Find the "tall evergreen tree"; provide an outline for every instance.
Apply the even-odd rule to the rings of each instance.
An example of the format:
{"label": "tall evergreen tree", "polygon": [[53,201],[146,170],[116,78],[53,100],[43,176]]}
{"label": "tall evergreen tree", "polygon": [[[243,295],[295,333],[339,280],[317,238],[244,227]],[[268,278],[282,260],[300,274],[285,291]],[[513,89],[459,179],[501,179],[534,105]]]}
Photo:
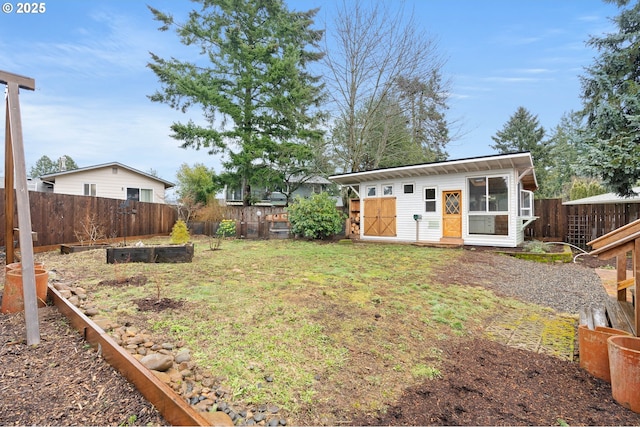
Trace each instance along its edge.
{"label": "tall evergreen tree", "polygon": [[322,98],[322,86],[318,77],[312,75],[306,70],[310,64],[323,58],[317,47],[323,35],[322,31],[311,29],[317,9],[304,12],[290,12],[282,0],[197,0],[202,6],[201,10],[191,12],[187,21],[182,24],[175,23],[172,16],[150,8],[156,20],[164,25],[159,29],[165,31],[174,27],[183,44],[199,46],[203,60],[196,62],[181,61],[174,58],[167,60],[151,53],[152,62],[148,65],[159,78],[163,88],[149,97],[152,101],[165,103],[184,112],[190,107],[197,105],[202,107],[209,126],[199,126],[192,119],[185,123],[174,123],[171,127],[175,139],[182,141],[182,147],[208,148],[210,154],[226,153],[228,159],[223,163],[228,173],[220,174],[243,184],[246,205],[250,202],[251,185],[264,184],[278,174],[268,169],[269,158],[291,150],[279,150],[282,143],[301,143],[323,137],[318,125],[321,118],[318,108]]}
{"label": "tall evergreen tree", "polygon": [[609,0],[621,7],[632,4],[631,8],[623,9],[613,20],[619,32],[591,38],[587,44],[599,50],[599,55],[582,78],[583,96],[583,116],[586,120],[586,127],[581,137],[580,149],[582,169],[590,175],[600,177],[607,187],[622,196],[628,196],[634,193],[632,188],[640,178],[640,65],[640,3],[626,0]]}
{"label": "tall evergreen tree", "polygon": [[537,116],[534,115],[521,105],[503,126],[502,130],[498,131],[492,138],[495,143],[490,147],[502,154],[507,153],[530,151],[532,154],[542,152],[544,148],[543,139],[545,135],[545,130],[540,124]]}
{"label": "tall evergreen tree", "polygon": [[30,168],[29,175],[33,178],[48,174],[55,173],[67,170],[71,170],[78,169],[78,165],[76,163],[70,156],[66,155],[61,156],[56,162],[52,161],[48,156],[44,155],[36,161],[35,165]]}
{"label": "tall evergreen tree", "polygon": [[510,118],[500,131],[496,132],[496,135],[491,137],[496,143],[490,146],[502,154],[517,152],[529,151],[532,156],[536,170],[536,176],[542,191],[549,165],[549,153],[548,148],[549,142],[544,140],[545,134],[545,130],[540,124],[537,115],[534,115],[521,105]]}
{"label": "tall evergreen tree", "polygon": [[571,111],[570,113],[564,114],[559,123],[554,129],[549,139],[549,169],[544,183],[542,183],[541,188],[536,194],[537,197],[546,198],[553,198],[562,197],[569,200],[569,194],[572,182],[578,174],[576,169],[578,154],[576,145],[581,124],[578,115]]}

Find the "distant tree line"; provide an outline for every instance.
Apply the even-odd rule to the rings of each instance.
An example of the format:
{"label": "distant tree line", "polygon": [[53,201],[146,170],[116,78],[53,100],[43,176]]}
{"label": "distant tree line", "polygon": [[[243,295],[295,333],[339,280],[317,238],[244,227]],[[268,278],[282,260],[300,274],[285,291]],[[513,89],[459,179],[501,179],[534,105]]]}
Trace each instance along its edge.
{"label": "distant tree line", "polygon": [[29,170],[29,176],[34,178],[53,173],[61,172],[61,171],[78,169],[78,165],[76,163],[70,156],[66,155],[59,157],[57,161],[54,161],[49,157],[43,154]]}
{"label": "distant tree line", "polygon": [[[444,60],[435,43],[402,7],[390,12],[383,2],[343,1],[333,13],[333,30],[328,35],[314,25],[318,10],[296,11],[289,9],[283,0],[257,1],[195,0],[201,4],[180,23],[169,13],[149,7],[161,31],[174,30],[181,42],[200,54],[188,60],[162,57],[153,53],[148,65],[158,78],[160,86],[149,98],[183,112],[200,111],[205,121],[190,119],[170,125],[172,135],[182,147],[203,150],[223,158],[223,170],[217,173],[203,164],[182,165],[177,175],[179,198],[203,205],[225,186],[243,189],[245,205],[252,204],[252,188],[282,187],[290,190],[311,177],[444,160],[448,159],[447,144],[463,135],[463,124],[448,115],[451,82],[443,73]],[[640,42],[636,24],[640,21],[640,6],[627,0],[607,0],[618,5],[621,13],[613,19],[618,31],[586,42],[600,53],[582,77],[583,109],[566,113],[552,131],[542,128],[537,116],[521,105],[494,136],[492,148],[499,153],[531,151],[539,184],[538,197],[570,197],[613,190],[622,195],[630,195],[640,176],[640,101],[638,97]]]}

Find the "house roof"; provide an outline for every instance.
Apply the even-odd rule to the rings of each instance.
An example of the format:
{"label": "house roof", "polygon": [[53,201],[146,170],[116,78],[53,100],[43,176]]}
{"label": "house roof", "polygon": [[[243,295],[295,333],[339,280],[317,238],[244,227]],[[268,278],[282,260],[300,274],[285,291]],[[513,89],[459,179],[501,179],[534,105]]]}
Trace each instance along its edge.
{"label": "house roof", "polygon": [[48,174],[38,177],[44,181],[55,182],[56,177],[94,170],[112,167],[117,167],[122,168],[156,181],[163,183],[165,189],[170,188],[175,186],[175,184],[147,173],[138,170],[117,162],[111,162],[102,164],[69,170]]}
{"label": "house roof", "polygon": [[575,200],[564,202],[563,201],[563,205],[572,205],[595,204],[605,204],[628,203],[640,203],[640,187],[633,187],[633,191],[637,194],[634,196],[626,197],[622,197],[614,193],[607,193]]}
{"label": "house roof", "polygon": [[289,180],[291,182],[297,183],[302,181],[306,184],[330,184],[332,182],[323,177],[318,175],[311,176],[297,175],[292,175]]}
{"label": "house roof", "polygon": [[535,191],[538,187],[533,165],[533,161],[529,152],[521,152],[523,153],[504,154],[428,163],[381,169],[330,176],[329,179],[343,185],[354,185],[364,181],[375,180],[407,179],[420,176],[432,176],[455,173],[466,173],[485,172],[493,170],[515,168],[518,172],[525,189]]}

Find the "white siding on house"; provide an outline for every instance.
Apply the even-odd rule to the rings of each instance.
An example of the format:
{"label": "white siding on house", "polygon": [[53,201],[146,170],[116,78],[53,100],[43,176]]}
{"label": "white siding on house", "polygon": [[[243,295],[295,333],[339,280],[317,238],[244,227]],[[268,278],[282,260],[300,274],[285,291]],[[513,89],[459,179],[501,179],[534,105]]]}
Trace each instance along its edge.
{"label": "white siding on house", "polygon": [[[523,241],[523,234],[518,222],[518,204],[519,190],[517,181],[518,177],[513,169],[503,169],[472,173],[456,173],[392,180],[384,180],[364,181],[360,183],[360,195],[363,199],[367,198],[368,188],[375,187],[376,197],[384,197],[383,188],[389,185],[393,185],[393,194],[396,198],[396,237],[374,236],[364,236],[364,227],[360,227],[360,238],[364,240],[416,241],[416,222],[413,218],[415,214],[422,215],[422,219],[418,221],[418,241],[427,242],[438,242],[442,236],[442,191],[460,190],[462,194],[462,238],[466,245],[493,246],[516,246]],[[508,189],[509,231],[507,236],[476,234],[469,234],[469,209],[468,198],[469,190],[467,182],[467,177],[508,176]],[[435,212],[425,212],[424,190],[427,186],[436,189],[436,203]],[[414,184],[414,194],[404,194],[404,184]],[[361,206],[361,213],[363,217],[367,216],[364,202]]]}
{"label": "white siding on house", "polygon": [[60,194],[84,195],[84,188],[85,184],[96,184],[96,197],[102,197],[126,200],[127,194],[127,188],[136,188],[139,190],[143,190],[147,189],[152,190],[152,202],[157,203],[165,203],[165,188],[163,183],[133,172],[125,168],[111,165],[103,168],[93,169],[67,174],[57,176],[55,180],[54,192]]}

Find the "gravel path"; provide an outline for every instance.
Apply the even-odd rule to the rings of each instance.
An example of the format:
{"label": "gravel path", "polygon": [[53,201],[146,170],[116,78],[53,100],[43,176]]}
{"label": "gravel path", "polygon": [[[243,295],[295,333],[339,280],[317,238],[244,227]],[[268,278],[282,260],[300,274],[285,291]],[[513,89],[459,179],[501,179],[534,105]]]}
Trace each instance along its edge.
{"label": "gravel path", "polygon": [[542,263],[518,259],[514,257],[484,251],[464,250],[459,263],[458,273],[442,277],[441,282],[477,285],[490,289],[499,294],[549,307],[564,313],[577,314],[582,307],[599,305],[604,303],[608,297],[600,278],[593,269],[578,263]]}

